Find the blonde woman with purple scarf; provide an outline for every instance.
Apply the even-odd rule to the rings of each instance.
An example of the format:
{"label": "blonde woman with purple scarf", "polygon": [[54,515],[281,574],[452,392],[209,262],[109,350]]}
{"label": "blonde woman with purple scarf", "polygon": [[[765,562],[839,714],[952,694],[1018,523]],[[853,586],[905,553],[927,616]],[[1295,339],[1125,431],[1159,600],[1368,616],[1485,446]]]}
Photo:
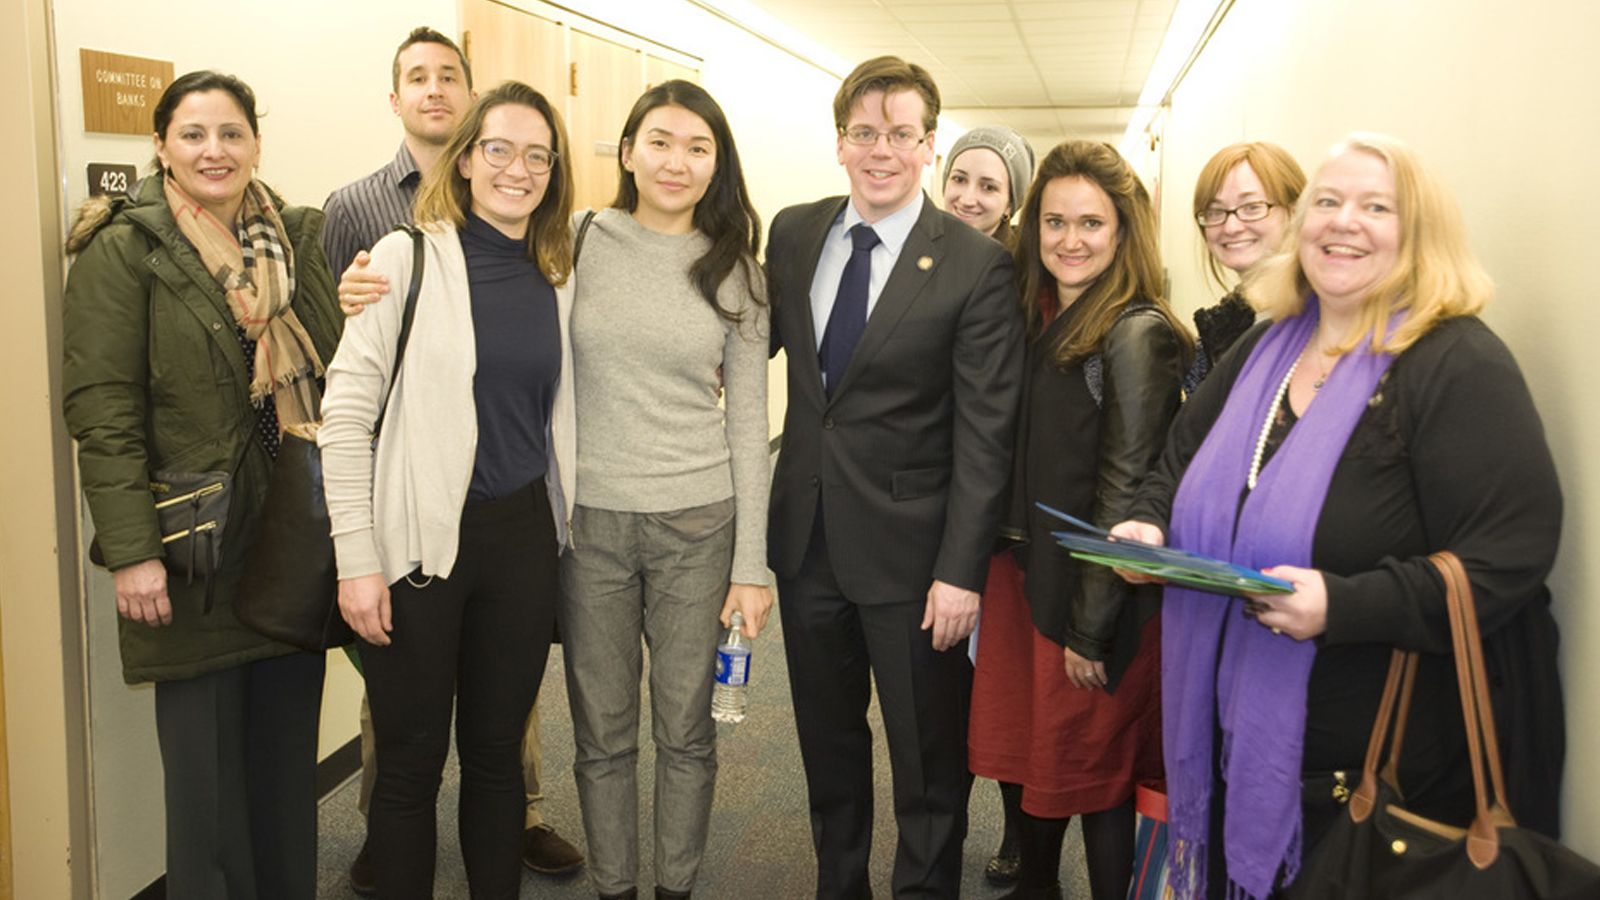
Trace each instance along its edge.
{"label": "blonde woman with purple scarf", "polygon": [[1172,834],[1170,878],[1178,897],[1265,898],[1291,885],[1360,769],[1392,648],[1424,651],[1399,779],[1412,812],[1465,825],[1474,807],[1441,582],[1426,557],[1431,551],[1452,550],[1466,563],[1482,624],[1511,803],[1522,824],[1554,834],[1564,741],[1554,624],[1545,583],[1560,535],[1561,495],[1540,420],[1519,369],[1504,344],[1477,317],[1493,288],[1470,248],[1456,205],[1407,147],[1390,137],[1357,133],[1336,146],[1301,198],[1290,226],[1292,245],[1251,274],[1245,294],[1269,319],[1248,332],[1179,414],[1162,460],[1141,488],[1130,518],[1113,533],[1222,557],[1290,581],[1293,593],[1240,599],[1168,587],[1164,607],[1164,743]]}
{"label": "blonde woman with purple scarf", "polygon": [[[324,364],[332,358],[342,323],[320,242],[321,212],[287,206],[254,175],[261,154],[254,93],[236,77],[200,70],[173,80],[155,106],[153,120],[158,171],[123,195],[86,202],[66,245],[78,257],[68,277],[64,307],[64,414],[77,446],[82,485],[93,521],[96,545],[114,580],[124,676],[129,683],[153,682],[156,725],[165,778],[166,896],[179,900],[312,900],[316,892],[316,748],[324,659],[252,633],[233,615],[234,592],[255,538],[281,430],[315,424]],[[213,575],[189,579],[167,569],[153,490],[218,473],[231,476],[231,494]]]}

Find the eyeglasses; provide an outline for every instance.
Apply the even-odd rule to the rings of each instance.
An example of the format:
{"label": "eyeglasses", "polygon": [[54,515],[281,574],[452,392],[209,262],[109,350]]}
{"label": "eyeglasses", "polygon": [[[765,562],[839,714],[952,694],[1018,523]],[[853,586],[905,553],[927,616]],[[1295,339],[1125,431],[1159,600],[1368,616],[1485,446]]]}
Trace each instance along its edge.
{"label": "eyeglasses", "polygon": [[1200,211],[1195,217],[1198,224],[1203,227],[1216,227],[1225,223],[1229,215],[1235,215],[1240,222],[1253,222],[1265,219],[1277,204],[1265,201],[1253,201],[1231,209],[1212,207]]}
{"label": "eyeglasses", "polygon": [[926,133],[920,135],[913,129],[907,127],[885,132],[866,125],[856,125],[843,130],[843,137],[849,143],[860,146],[875,146],[881,136],[886,138],[889,146],[897,150],[910,150],[921,144],[928,137]]}
{"label": "eyeglasses", "polygon": [[[486,163],[495,169],[505,169],[518,155],[515,145],[510,141],[502,139],[485,139],[477,142]],[[529,174],[542,175],[550,171],[559,154],[541,146],[534,145],[525,148],[521,153],[521,157]]]}

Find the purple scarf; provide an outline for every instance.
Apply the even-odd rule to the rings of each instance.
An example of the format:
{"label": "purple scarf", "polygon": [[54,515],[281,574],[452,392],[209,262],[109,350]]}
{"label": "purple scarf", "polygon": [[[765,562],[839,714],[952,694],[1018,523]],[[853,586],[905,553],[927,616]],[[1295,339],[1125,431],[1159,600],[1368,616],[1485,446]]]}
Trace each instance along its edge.
{"label": "purple scarf", "polygon": [[[1226,798],[1223,832],[1230,898],[1265,898],[1281,866],[1288,882],[1298,873],[1301,847],[1301,769],[1308,679],[1317,647],[1277,634],[1242,614],[1243,600],[1169,585],[1163,605],[1163,734],[1172,841],[1169,873],[1178,898],[1204,897],[1212,794],[1214,717],[1221,730],[1220,770]],[[1278,388],[1314,333],[1320,312],[1314,296],[1303,313],[1271,325],[1246,360],[1220,414],[1184,474],[1175,498],[1168,543],[1258,569],[1284,564],[1310,568],[1314,532],[1336,464],[1392,356],[1372,353],[1365,341],[1346,356],[1258,476],[1256,487],[1240,505],[1257,439]]]}

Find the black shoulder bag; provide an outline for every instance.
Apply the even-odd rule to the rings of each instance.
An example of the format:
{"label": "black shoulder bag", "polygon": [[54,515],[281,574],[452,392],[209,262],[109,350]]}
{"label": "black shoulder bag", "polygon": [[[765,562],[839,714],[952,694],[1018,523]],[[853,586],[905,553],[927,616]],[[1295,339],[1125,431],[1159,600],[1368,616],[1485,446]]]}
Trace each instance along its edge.
{"label": "black shoulder bag", "polygon": [[[1371,735],[1359,786],[1286,893],[1288,900],[1463,900],[1492,897],[1498,900],[1579,900],[1600,897],[1600,867],[1545,836],[1517,826],[1508,807],[1480,637],[1470,585],[1460,560],[1452,552],[1439,552],[1430,557],[1444,579],[1475,797],[1475,817],[1466,828],[1429,819],[1405,809],[1396,771],[1419,654],[1394,649],[1385,689]],[[1388,738],[1391,719],[1395,721],[1392,740]]]}
{"label": "black shoulder bag", "polygon": [[[263,512],[261,532],[251,550],[235,601],[235,614],[244,624],[267,637],[311,651],[320,651],[349,644],[355,636],[339,610],[337,574],[319,447],[311,435],[287,431],[283,434]],[[374,427],[374,448],[410,335],[424,269],[424,237],[421,229],[401,225],[413,238],[413,263],[390,381]]]}

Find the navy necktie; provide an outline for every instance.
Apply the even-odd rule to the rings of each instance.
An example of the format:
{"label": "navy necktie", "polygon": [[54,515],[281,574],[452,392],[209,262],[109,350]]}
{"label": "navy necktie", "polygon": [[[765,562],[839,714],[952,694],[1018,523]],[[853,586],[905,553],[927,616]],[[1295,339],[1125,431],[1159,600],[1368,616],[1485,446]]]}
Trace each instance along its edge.
{"label": "navy necktie", "polygon": [[830,398],[842,377],[865,327],[871,268],[871,252],[880,242],[878,234],[863,221],[850,229],[853,250],[841,276],[837,294],[819,348],[819,363],[824,376],[825,392]]}

